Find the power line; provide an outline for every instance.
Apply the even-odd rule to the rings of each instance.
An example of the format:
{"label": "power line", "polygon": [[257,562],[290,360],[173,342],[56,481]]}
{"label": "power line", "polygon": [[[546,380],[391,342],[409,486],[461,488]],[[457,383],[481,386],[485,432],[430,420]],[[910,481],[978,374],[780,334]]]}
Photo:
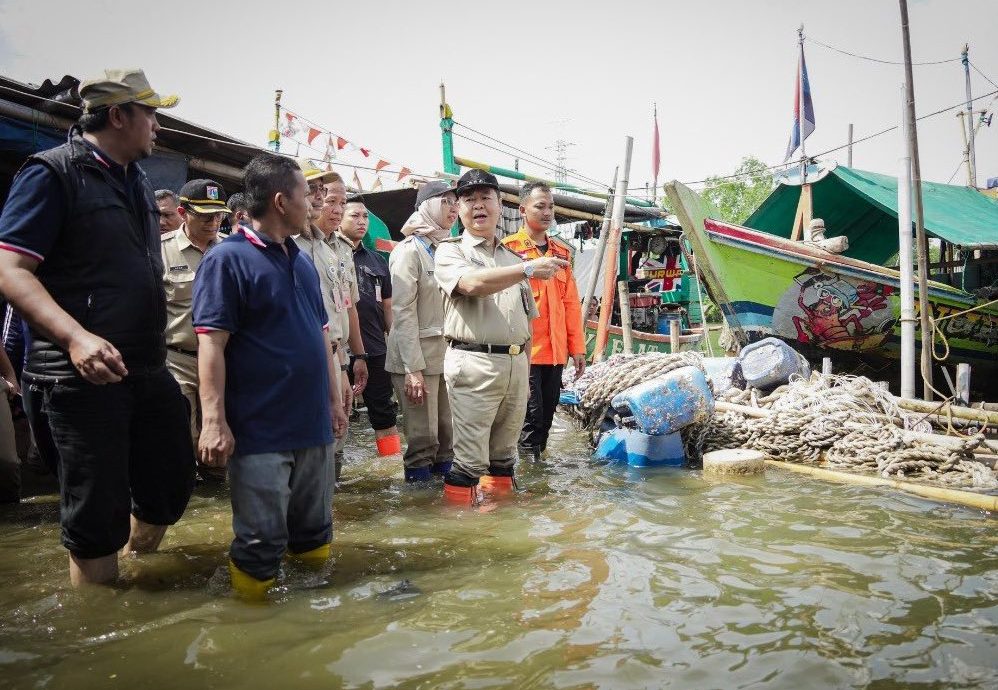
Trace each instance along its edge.
{"label": "power line", "polygon": [[[855,58],[878,63],[892,65],[904,65],[904,62],[886,60],[849,52],[822,42],[808,35],[805,40],[807,40],[827,49]],[[938,65],[961,61],[961,57],[935,61],[913,62],[912,66]]]}
{"label": "power line", "polygon": [[[458,133],[454,133],[454,136],[464,140],[484,147],[501,154],[506,155],[510,155],[509,153],[486,143]],[[545,165],[531,161],[528,161],[535,165],[556,175],[560,173],[560,169],[555,164]],[[591,189],[585,191],[595,191],[602,193],[608,188],[604,187],[593,190]],[[583,179],[569,173],[568,176],[575,177],[579,179]]]}
{"label": "power line", "polygon": [[[532,160],[530,162],[543,164],[549,170],[554,171],[560,169],[557,163],[544,159],[529,152],[507,143],[489,135],[474,129],[462,123],[455,120],[455,124],[493,142],[501,145]],[[609,188],[609,186],[603,182],[583,175],[574,170],[568,169],[567,174],[575,179],[599,186],[601,188]],[[511,156],[509,152],[492,149]],[[458,133],[457,136],[463,136]]]}
{"label": "power line", "polygon": [[998,87],[998,83],[996,83],[992,80],[979,69],[973,63],[968,60],[968,62],[975,71],[993,86]]}
{"label": "power line", "polygon": [[[734,179],[744,176],[745,173],[722,176],[713,176],[700,180],[682,183],[686,185],[702,184],[710,182]],[[966,101],[952,105],[915,118],[917,122],[964,106]],[[852,141],[853,145],[869,140],[898,129],[900,125],[895,125]],[[809,155],[808,158],[812,160],[848,147],[851,143],[847,143],[818,153]],[[788,165],[784,163],[770,165],[752,172],[759,172],[776,169]],[[974,101],[998,94],[998,90],[972,98]]]}

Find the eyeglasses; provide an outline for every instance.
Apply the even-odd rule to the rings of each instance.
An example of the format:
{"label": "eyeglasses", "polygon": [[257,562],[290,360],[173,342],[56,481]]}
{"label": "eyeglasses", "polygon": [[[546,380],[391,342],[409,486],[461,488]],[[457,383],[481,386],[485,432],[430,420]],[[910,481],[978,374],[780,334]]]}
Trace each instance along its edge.
{"label": "eyeglasses", "polygon": [[223,212],[209,213],[205,214],[205,213],[190,212],[189,215],[198,220],[205,222],[220,222],[226,214]]}

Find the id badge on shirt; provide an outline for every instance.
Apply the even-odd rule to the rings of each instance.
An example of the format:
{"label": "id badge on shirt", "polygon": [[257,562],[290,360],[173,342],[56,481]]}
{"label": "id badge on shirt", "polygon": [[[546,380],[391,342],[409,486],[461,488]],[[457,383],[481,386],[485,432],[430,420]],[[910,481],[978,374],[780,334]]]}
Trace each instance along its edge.
{"label": "id badge on shirt", "polygon": [[375,297],[377,302],[380,303],[382,302],[382,289],[381,282],[380,278],[375,278]]}

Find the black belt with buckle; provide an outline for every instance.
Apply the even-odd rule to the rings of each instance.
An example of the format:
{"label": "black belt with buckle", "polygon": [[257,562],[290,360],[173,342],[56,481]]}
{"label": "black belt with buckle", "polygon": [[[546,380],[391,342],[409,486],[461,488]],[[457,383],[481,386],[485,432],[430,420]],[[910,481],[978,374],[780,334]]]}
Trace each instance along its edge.
{"label": "black belt with buckle", "polygon": [[197,359],[198,353],[196,350],[193,351],[173,346],[167,345],[167,349],[171,351],[189,356]]}
{"label": "black belt with buckle", "polygon": [[493,354],[502,354],[517,355],[524,351],[524,346],[515,344],[511,345],[496,345],[486,344],[468,343],[451,340],[449,346],[455,349],[466,351],[481,352]]}

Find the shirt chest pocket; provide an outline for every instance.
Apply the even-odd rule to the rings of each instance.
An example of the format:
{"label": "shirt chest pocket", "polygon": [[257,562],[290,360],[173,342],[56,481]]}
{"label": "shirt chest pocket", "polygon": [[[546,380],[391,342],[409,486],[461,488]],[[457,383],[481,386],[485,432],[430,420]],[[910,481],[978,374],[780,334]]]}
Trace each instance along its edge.
{"label": "shirt chest pocket", "polygon": [[557,296],[560,298],[564,297],[568,288],[568,271],[561,269],[554,275],[553,283],[557,292]]}
{"label": "shirt chest pocket", "polygon": [[166,278],[165,285],[166,298],[169,302],[190,303],[192,299],[192,295],[195,272],[188,269],[177,271],[169,271]]}

